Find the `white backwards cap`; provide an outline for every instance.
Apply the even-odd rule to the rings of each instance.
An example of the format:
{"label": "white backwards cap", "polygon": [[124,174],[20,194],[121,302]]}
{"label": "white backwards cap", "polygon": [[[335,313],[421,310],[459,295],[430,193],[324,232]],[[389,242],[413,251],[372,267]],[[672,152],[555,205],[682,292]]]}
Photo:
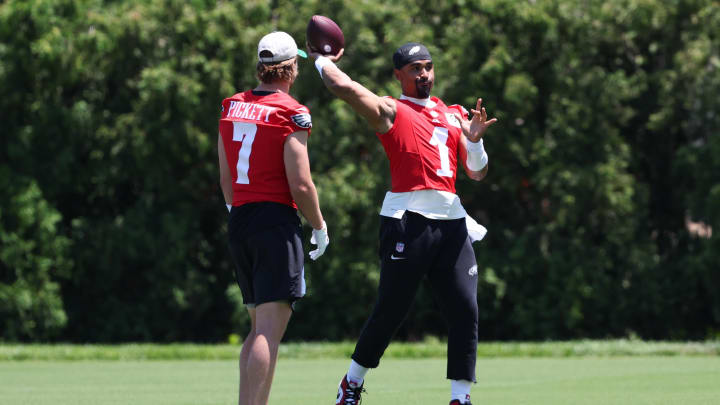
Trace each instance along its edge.
{"label": "white backwards cap", "polygon": [[272,63],[281,62],[292,58],[296,56],[300,56],[306,59],[307,55],[303,50],[298,49],[294,39],[287,33],[280,31],[276,31],[264,36],[258,43],[258,58],[260,62],[267,63]]}

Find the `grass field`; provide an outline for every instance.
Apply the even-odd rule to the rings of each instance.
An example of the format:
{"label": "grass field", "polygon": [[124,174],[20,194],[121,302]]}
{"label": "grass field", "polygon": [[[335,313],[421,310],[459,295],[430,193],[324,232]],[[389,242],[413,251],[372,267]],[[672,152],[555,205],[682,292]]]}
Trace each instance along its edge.
{"label": "grass field", "polygon": [[[480,352],[492,352],[478,358],[478,383],[473,388],[474,405],[491,404],[589,404],[720,404],[720,359],[715,346],[702,344],[689,351],[686,346],[673,346],[674,350],[651,351],[645,344],[632,344],[634,349],[626,353],[607,349],[618,342],[593,343],[595,350],[568,355],[570,347],[577,347],[578,343],[567,343],[564,350],[553,351],[554,355],[519,355],[518,350],[500,350],[508,345],[499,344],[494,350],[481,346]],[[126,346],[127,351],[138,354],[143,348],[178,353],[196,353],[204,350],[208,360],[192,359],[192,355],[177,356],[175,360],[145,360],[127,355],[117,360],[59,360],[71,349],[93,351],[100,358],[101,348],[94,346],[0,346],[0,378],[0,405],[79,405],[86,404],[181,405],[234,405],[237,391],[237,363],[235,359],[210,359],[237,354],[238,346],[215,348],[182,345],[170,350],[165,346]],[[402,349],[406,355],[391,353],[367,378],[363,405],[381,405],[448,404],[449,383],[444,379],[445,362],[441,355],[414,355],[411,345]],[[270,404],[313,405],[334,403],[337,382],[346,369],[349,360],[310,352],[345,351],[345,346],[321,345],[288,345],[279,363]],[[28,348],[22,360],[8,360],[8,353],[18,353]],[[108,346],[105,350],[123,353],[123,347]],[[527,343],[526,352],[535,353],[540,350]],[[56,359],[38,359],[54,352]],[[429,346],[418,349],[419,354],[429,350]]]}

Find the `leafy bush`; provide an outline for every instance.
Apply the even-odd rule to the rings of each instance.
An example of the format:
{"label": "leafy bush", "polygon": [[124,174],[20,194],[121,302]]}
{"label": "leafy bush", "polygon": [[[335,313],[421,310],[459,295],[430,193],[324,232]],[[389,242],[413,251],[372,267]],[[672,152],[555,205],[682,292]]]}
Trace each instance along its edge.
{"label": "leafy bush", "polygon": [[[486,136],[491,172],[479,185],[459,174],[457,187],[467,211],[490,229],[487,239],[476,245],[480,274],[481,339],[546,339],[623,337],[700,339],[720,332],[720,235],[720,140],[720,68],[720,7],[712,0],[594,0],[585,2],[492,0],[481,2],[379,1],[191,1],[9,0],[0,5],[0,147],[2,195],[0,265],[2,337],[7,340],[134,341],[225,341],[231,333],[244,334],[247,317],[238,303],[226,241],[225,214],[217,179],[215,143],[221,99],[255,85],[254,64],[257,40],[272,29],[285,30],[303,44],[307,17],[324,13],[339,22],[346,36],[346,55],[339,65],[352,77],[380,95],[400,95],[390,61],[392,52],[405,41],[423,41],[431,49],[436,69],[435,96],[471,107],[480,96],[491,115],[500,119]],[[299,306],[288,331],[288,339],[354,339],[374,301],[379,272],[377,255],[378,210],[390,181],[383,149],[364,121],[324,89],[311,63],[304,61],[292,95],[310,107],[315,125],[309,143],[311,165],[333,241],[321,261],[306,263],[309,293]],[[413,340],[445,331],[431,293],[423,288],[398,337]]]}

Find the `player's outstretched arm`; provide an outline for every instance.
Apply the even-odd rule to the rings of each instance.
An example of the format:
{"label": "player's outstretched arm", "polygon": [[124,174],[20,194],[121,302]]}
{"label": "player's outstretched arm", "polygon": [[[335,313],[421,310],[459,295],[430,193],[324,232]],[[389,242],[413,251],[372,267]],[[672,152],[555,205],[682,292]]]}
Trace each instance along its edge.
{"label": "player's outstretched arm", "polygon": [[339,98],[346,102],[359,114],[365,118],[373,129],[380,133],[385,133],[392,127],[395,117],[397,108],[394,100],[390,98],[380,97],[360,84],[354,81],[334,64],[342,57],[344,49],[340,50],[337,55],[324,56],[312,51],[308,45],[308,53],[315,61],[323,82],[328,89]]}

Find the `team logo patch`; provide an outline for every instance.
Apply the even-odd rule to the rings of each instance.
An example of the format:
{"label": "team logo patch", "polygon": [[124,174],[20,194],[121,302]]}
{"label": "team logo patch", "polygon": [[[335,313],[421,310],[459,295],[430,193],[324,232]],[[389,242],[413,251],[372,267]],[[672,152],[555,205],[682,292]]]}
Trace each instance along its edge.
{"label": "team logo patch", "polygon": [[311,128],[312,126],[311,118],[310,114],[306,113],[300,113],[302,114],[298,114],[291,116],[291,117],[294,123],[298,126],[302,128]]}
{"label": "team logo patch", "polygon": [[478,272],[477,267],[477,265],[473,265],[468,271],[469,276],[472,276],[470,277],[476,276]]}
{"label": "team logo patch", "polygon": [[413,49],[412,47],[408,53],[409,55],[413,55],[421,50],[419,46],[414,46]]}
{"label": "team logo patch", "polygon": [[404,247],[405,247],[404,243],[400,242],[399,241],[396,245],[396,251],[400,253],[404,251]]}

